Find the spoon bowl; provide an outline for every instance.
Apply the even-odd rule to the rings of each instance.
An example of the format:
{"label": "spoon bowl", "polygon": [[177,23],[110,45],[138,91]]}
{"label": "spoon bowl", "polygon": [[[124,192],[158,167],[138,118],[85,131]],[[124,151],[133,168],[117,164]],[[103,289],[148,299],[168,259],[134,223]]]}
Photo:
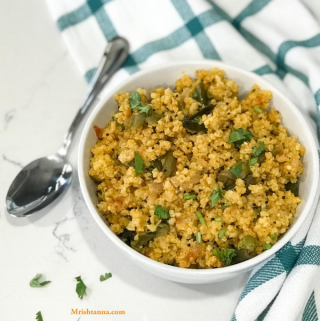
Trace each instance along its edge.
{"label": "spoon bowl", "polygon": [[61,194],[62,194],[71,182],[72,178],[72,167],[66,160],[58,155],[51,155],[46,157],[40,158],[33,161],[23,168],[16,177],[9,188],[6,198],[6,205],[8,213],[16,217],[24,217],[33,213],[43,208],[56,199]]}

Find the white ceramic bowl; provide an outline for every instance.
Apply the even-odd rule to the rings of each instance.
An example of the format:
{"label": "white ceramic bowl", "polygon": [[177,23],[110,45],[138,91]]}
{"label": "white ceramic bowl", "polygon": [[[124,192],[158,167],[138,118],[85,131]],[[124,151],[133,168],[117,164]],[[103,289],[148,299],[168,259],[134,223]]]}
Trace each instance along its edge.
{"label": "white ceramic bowl", "polygon": [[[294,104],[273,86],[258,75],[238,69],[217,61],[205,60],[198,61],[170,63],[142,71],[130,77],[119,86],[103,97],[88,119],[82,134],[78,157],[78,170],[81,189],[86,203],[93,217],[109,239],[129,258],[142,268],[156,275],[173,281],[187,283],[206,283],[215,282],[231,278],[251,269],[258,264],[266,260],[286,244],[299,229],[306,218],[314,199],[318,182],[319,165],[315,140],[303,116]],[[96,136],[92,126],[105,127],[117,109],[117,104],[113,98],[114,94],[126,91],[134,91],[139,87],[149,90],[159,86],[173,88],[177,79],[184,73],[194,77],[196,69],[210,69],[215,67],[225,70],[227,77],[233,79],[239,86],[240,97],[246,94],[256,82],[263,89],[271,90],[273,94],[272,105],[281,112],[284,124],[288,129],[289,133],[297,136],[298,140],[306,149],[306,153],[303,159],[304,167],[304,172],[300,180],[300,195],[303,201],[298,207],[294,220],[290,228],[278,242],[269,250],[249,260],[236,265],[217,269],[185,269],[162,264],[146,257],[135,251],[119,239],[109,228],[101,218],[96,208],[96,186],[88,174],[91,155],[90,150],[96,143]]]}

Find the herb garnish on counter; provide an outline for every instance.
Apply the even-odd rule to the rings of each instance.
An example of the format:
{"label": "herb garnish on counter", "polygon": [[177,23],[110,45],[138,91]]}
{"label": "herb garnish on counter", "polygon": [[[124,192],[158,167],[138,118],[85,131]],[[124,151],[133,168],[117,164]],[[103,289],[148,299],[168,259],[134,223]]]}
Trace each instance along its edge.
{"label": "herb garnish on counter", "polygon": [[112,277],[112,273],[105,273],[105,275],[101,275],[100,278],[100,282],[102,282]]}
{"label": "herb garnish on counter", "polygon": [[30,282],[30,286],[33,287],[42,287],[51,282],[52,281],[46,281],[40,282],[40,278],[42,277],[42,274],[37,274]]}
{"label": "herb garnish on counter", "polygon": [[40,311],[38,313],[37,311],[36,317],[36,321],[43,321],[42,315]]}
{"label": "herb garnish on counter", "polygon": [[79,276],[75,278],[77,280],[76,291],[80,299],[83,299],[83,296],[86,295],[86,290],[87,288],[83,281],[82,282],[81,276]]}

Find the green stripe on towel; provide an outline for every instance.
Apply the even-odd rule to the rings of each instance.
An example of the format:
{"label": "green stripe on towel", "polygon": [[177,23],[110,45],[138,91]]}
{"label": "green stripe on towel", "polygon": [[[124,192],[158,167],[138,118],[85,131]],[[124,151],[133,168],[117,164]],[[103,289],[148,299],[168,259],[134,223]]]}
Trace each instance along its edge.
{"label": "green stripe on towel", "polygon": [[[61,16],[56,22],[58,27],[61,32],[68,28],[78,24],[84,21],[92,16],[92,12],[94,14],[96,10],[97,11],[105,4],[111,1],[112,0],[88,0],[87,2],[80,6],[76,9],[68,13]],[[92,11],[91,7],[95,7],[95,11],[93,11]]]}
{"label": "green stripe on towel", "polygon": [[179,14],[185,23],[191,35],[195,40],[202,53],[204,58],[211,59],[221,60],[216,50],[204,30],[204,27],[201,22],[199,18],[194,15],[191,8],[186,0],[171,0],[171,1]]}
{"label": "green stripe on towel", "polygon": [[244,20],[249,17],[254,15],[264,8],[265,6],[269,4],[271,0],[253,0],[250,4],[243,9],[233,20],[233,22],[232,22],[235,27],[238,28],[242,22]]}
{"label": "green stripe on towel", "polygon": [[317,321],[319,320],[315,300],[314,292],[313,291],[307,303],[303,313],[302,320],[303,321]]}

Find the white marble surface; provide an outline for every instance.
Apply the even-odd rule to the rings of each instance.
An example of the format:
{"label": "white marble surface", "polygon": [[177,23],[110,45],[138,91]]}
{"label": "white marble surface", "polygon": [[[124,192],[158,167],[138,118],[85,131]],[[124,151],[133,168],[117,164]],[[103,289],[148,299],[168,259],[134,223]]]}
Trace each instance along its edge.
{"label": "white marble surface", "polygon": [[[104,320],[108,317],[71,315],[71,309],[126,310],[126,315],[109,317],[113,319],[136,321],[184,320],[219,321],[229,320],[248,275],[217,284],[199,285],[185,285],[166,281],[145,272],[132,264],[111,244],[93,220],[83,201],[76,174],[72,186],[61,199],[43,212],[26,219],[15,219],[8,216],[2,204],[0,209],[0,320],[13,321],[35,320],[35,313],[41,310],[44,321],[70,320]],[[9,185],[22,166],[36,158],[55,152],[60,145],[63,135],[77,110],[86,89],[86,84],[76,69],[43,1],[39,0],[2,0],[0,6],[0,158],[1,180],[0,197],[3,203]],[[52,283],[43,288],[30,288],[29,281],[37,273],[43,273]],[[88,288],[86,297],[81,301],[75,292],[76,282],[74,277],[81,275]],[[72,147],[70,160],[76,172],[76,156],[80,130]],[[99,283],[99,275],[111,271],[114,276],[105,282]]]}

